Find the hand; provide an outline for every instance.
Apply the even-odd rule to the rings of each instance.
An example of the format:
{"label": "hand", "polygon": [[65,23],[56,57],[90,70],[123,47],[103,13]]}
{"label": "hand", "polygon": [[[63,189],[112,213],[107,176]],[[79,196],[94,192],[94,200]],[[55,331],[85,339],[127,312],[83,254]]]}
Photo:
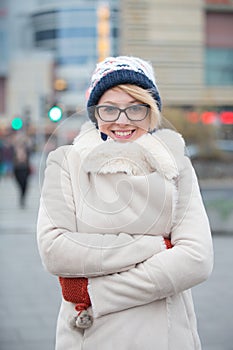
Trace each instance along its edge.
{"label": "hand", "polygon": [[85,309],[91,305],[91,303],[87,288],[88,283],[88,279],[83,277],[79,278],[73,278],[59,277],[59,281],[62,289],[62,293],[65,300],[76,304],[83,304],[84,309]]}
{"label": "hand", "polygon": [[91,303],[87,288],[88,282],[88,278],[69,278],[59,277],[59,281],[62,289],[62,293],[65,300],[72,303],[76,304],[74,309],[78,312],[76,316],[72,317],[70,321],[70,326],[84,329],[89,328],[93,322],[93,318],[91,314],[87,310]]}
{"label": "hand", "polygon": [[167,249],[170,249],[174,246],[171,244],[171,240],[167,238],[164,238],[164,241]]}

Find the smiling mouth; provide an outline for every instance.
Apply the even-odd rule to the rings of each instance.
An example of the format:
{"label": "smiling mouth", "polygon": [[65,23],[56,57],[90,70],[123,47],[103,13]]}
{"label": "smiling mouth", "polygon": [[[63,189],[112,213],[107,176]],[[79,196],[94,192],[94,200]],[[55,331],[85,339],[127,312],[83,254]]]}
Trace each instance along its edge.
{"label": "smiling mouth", "polygon": [[129,130],[125,131],[121,130],[114,130],[112,131],[117,138],[125,138],[123,139],[130,138],[132,136],[135,130]]}

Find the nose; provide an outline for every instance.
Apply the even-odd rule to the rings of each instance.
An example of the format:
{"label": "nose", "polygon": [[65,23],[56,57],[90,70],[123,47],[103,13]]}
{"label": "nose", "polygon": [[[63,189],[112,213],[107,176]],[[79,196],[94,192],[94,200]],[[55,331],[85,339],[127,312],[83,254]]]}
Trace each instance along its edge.
{"label": "nose", "polygon": [[129,121],[124,111],[121,111],[119,117],[115,123],[120,124],[128,124],[129,122]]}

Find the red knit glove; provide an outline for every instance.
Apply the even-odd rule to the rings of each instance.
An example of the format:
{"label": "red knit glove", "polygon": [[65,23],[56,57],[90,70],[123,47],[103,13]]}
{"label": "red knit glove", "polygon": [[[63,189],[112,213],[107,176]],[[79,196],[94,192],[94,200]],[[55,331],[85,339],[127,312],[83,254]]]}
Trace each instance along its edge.
{"label": "red knit glove", "polygon": [[85,309],[87,309],[91,304],[87,288],[88,283],[88,279],[86,278],[69,278],[59,277],[59,281],[61,285],[62,291],[63,296],[66,301],[71,302],[77,304],[75,308],[77,311]]}
{"label": "red knit glove", "polygon": [[167,238],[164,238],[164,241],[167,249],[169,249],[173,247],[172,243],[171,245],[171,240]]}
{"label": "red knit glove", "polygon": [[59,277],[59,281],[62,289],[62,293],[65,300],[72,303],[76,304],[74,309],[78,312],[76,316],[72,317],[70,321],[70,326],[79,328],[84,329],[88,328],[92,325],[93,321],[93,317],[89,312],[88,307],[91,306],[91,303],[87,288],[88,282],[88,278],[69,278]]}

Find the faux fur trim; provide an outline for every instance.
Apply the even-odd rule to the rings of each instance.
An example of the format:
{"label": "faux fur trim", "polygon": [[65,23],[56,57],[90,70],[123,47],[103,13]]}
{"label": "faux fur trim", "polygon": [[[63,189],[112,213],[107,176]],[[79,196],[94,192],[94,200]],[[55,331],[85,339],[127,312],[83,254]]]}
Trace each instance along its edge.
{"label": "faux fur trim", "polygon": [[171,130],[165,129],[159,130],[153,134],[145,134],[134,142],[123,143],[119,143],[109,138],[105,142],[101,139],[100,134],[93,124],[87,121],[83,126],[79,135],[74,139],[74,148],[78,151],[83,162],[83,169],[87,172],[103,174],[112,173],[123,172],[129,175],[142,175],[157,171],[170,180],[176,178],[179,174],[179,168],[177,164],[177,157],[184,154],[184,142],[181,135]]}
{"label": "faux fur trim", "polygon": [[84,160],[93,149],[98,146],[104,143],[105,142],[101,139],[99,131],[96,129],[95,125],[90,122],[87,122],[82,125],[79,135],[73,140],[74,147],[79,153],[82,160]]}
{"label": "faux fur trim", "polygon": [[[152,156],[156,161],[157,165],[156,170],[167,178],[170,179],[177,177],[179,173],[179,169],[177,161],[177,156],[184,153],[184,141],[180,134],[168,129],[162,129],[157,131],[153,134],[145,134],[141,137],[135,141],[137,143],[150,152]],[[167,144],[172,142],[172,150]],[[171,142],[171,138],[173,141]]]}
{"label": "faux fur trim", "polygon": [[125,173],[129,175],[141,175],[148,174],[156,170],[155,161],[151,156],[149,152],[145,150],[140,146],[134,143],[123,144],[116,142],[112,142],[107,145],[103,144],[96,149],[86,158],[84,166],[85,170],[88,172],[103,174],[121,172]]}

